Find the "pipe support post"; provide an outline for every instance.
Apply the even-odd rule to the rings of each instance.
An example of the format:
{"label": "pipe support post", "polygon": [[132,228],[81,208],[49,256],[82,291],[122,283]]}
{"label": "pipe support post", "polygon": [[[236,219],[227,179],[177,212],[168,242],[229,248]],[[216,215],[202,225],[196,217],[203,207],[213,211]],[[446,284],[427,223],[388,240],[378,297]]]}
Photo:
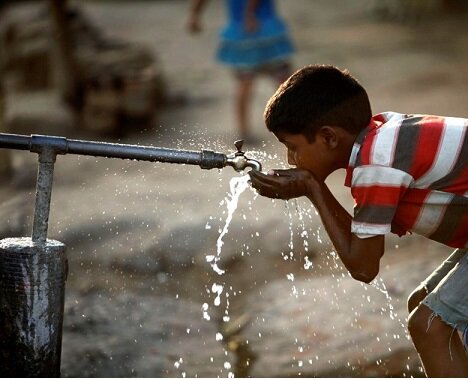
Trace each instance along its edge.
{"label": "pipe support post", "polygon": [[0,377],[60,377],[60,365],[65,285],[67,270],[67,261],[65,253],[65,245],[55,240],[49,240],[44,244],[37,244],[29,238],[7,238],[0,241]]}
{"label": "pipe support post", "polygon": [[40,152],[38,162],[39,160],[36,190],[36,198],[34,215],[32,237],[32,241],[45,243],[47,238],[48,224],[49,218],[51,197],[53,182],[53,175],[56,156],[55,150],[50,147],[44,147]]}

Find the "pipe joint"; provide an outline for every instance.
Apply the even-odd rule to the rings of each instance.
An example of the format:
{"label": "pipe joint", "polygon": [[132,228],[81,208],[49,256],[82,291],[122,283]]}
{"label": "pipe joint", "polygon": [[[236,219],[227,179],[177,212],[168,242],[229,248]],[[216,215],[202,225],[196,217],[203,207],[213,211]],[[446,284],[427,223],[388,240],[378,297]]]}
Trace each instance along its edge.
{"label": "pipe joint", "polygon": [[224,154],[215,152],[210,150],[202,150],[201,154],[201,158],[199,166],[203,169],[222,168],[226,166],[226,157]]}
{"label": "pipe joint", "polygon": [[[55,162],[55,156],[59,154],[66,154],[68,150],[68,143],[66,138],[62,137],[53,136],[35,135],[31,135],[30,146],[30,151],[39,154],[40,156],[44,156],[42,160],[52,159],[53,155],[53,162]],[[47,162],[46,160],[41,162]]]}

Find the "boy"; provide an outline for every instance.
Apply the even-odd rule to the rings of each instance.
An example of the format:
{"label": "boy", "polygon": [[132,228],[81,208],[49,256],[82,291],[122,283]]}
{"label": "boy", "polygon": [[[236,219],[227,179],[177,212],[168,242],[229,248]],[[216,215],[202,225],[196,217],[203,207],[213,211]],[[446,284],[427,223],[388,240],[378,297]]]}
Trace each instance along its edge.
{"label": "boy", "polygon": [[[427,376],[434,377],[468,376],[468,356],[456,329],[466,334],[468,323],[468,210],[468,119],[435,116],[409,115],[388,112],[372,116],[368,96],[365,90],[349,73],[331,66],[315,65],[299,70],[280,86],[267,104],[264,115],[266,126],[287,148],[289,163],[297,168],[271,171],[266,175],[258,171],[249,171],[252,185],[260,194],[271,198],[288,199],[303,196],[308,197],[317,210],[340,258],[354,279],[370,283],[379,272],[379,262],[384,252],[385,234],[392,232],[401,236],[409,232],[417,233],[457,249],[408,299],[409,319],[408,327],[414,344],[419,354]],[[324,182],[327,176],[339,168],[347,168],[345,185],[350,187],[355,203],[354,216],[349,215],[334,197]]]}

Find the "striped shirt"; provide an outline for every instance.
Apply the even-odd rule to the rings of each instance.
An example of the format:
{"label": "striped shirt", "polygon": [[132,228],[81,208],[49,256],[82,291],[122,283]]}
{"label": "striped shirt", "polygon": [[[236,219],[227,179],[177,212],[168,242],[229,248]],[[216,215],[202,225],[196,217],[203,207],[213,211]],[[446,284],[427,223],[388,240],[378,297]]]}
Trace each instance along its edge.
{"label": "striped shirt", "polygon": [[361,132],[354,143],[346,176],[345,185],[351,187],[351,192],[355,202],[354,214],[351,228],[353,233],[362,238],[393,232],[401,236],[409,232],[413,232],[450,246],[462,248],[468,245],[468,119],[425,115],[407,115],[391,112],[386,112],[374,116],[369,126]]}

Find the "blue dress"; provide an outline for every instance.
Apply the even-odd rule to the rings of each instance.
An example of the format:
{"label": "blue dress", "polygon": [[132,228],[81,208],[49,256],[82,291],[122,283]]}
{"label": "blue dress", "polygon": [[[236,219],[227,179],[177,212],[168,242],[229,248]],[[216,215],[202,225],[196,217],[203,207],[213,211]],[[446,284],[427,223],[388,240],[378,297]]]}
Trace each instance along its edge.
{"label": "blue dress", "polygon": [[256,17],[258,21],[258,29],[252,33],[247,33],[244,28],[244,18],[246,6],[248,0],[225,0],[228,14],[228,22],[220,33],[220,41],[217,52],[217,59],[222,63],[236,69],[247,70],[255,70],[273,64],[283,62],[287,62],[294,51],[293,45],[288,33],[287,27],[283,21],[277,16],[275,8],[274,0],[261,0],[256,10]]}

